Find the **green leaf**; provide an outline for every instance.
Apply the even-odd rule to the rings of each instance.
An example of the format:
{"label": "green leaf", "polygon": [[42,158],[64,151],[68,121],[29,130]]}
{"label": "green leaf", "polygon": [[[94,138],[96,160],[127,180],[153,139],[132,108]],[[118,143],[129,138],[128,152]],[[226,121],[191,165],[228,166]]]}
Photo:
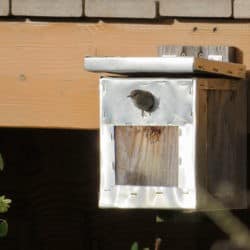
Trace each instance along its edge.
{"label": "green leaf", "polygon": [[0,170],[1,172],[4,168],[4,161],[2,156],[0,152]]}
{"label": "green leaf", "polygon": [[131,250],[139,250],[139,247],[138,242],[134,242],[131,246]]}
{"label": "green leaf", "polygon": [[11,200],[6,198],[4,197],[6,196],[0,196],[0,213],[3,213],[7,212],[10,206]]}
{"label": "green leaf", "polygon": [[157,215],[156,218],[156,223],[161,223],[165,222],[165,219]]}
{"label": "green leaf", "polygon": [[0,237],[5,237],[7,235],[8,231],[8,225],[7,221],[3,220],[0,220]]}

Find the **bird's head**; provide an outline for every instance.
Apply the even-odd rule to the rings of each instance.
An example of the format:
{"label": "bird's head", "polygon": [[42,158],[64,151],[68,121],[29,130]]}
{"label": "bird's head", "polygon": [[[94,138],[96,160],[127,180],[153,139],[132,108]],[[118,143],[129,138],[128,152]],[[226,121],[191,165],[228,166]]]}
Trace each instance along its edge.
{"label": "bird's head", "polygon": [[132,90],[128,96],[126,97],[134,99],[135,98],[139,95],[141,94],[141,90]]}

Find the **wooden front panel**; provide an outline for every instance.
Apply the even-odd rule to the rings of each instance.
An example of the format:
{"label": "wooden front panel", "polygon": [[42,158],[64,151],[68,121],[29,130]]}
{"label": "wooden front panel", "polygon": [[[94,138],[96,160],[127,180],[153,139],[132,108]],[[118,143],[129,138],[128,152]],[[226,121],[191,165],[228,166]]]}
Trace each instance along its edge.
{"label": "wooden front panel", "polygon": [[135,185],[158,186],[178,186],[178,140],[179,134],[177,126],[154,127],[132,126],[119,126],[115,128],[115,143],[116,165],[116,185]]}

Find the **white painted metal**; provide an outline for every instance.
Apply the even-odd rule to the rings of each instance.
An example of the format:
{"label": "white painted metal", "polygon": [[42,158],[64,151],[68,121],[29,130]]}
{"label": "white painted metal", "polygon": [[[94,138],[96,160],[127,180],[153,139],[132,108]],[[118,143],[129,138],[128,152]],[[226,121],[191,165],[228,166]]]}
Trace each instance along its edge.
{"label": "white painted metal", "polygon": [[[192,114],[192,98],[193,80],[189,78],[185,79],[148,78],[109,78],[101,78],[101,85],[103,90],[102,95],[102,108],[101,112],[103,112],[102,122],[106,124],[125,125],[144,125],[148,126],[153,125],[159,126],[161,125],[165,126],[166,124],[170,125],[181,126],[192,122],[193,119]],[[146,112],[143,117],[140,110],[136,108],[130,98],[127,97],[133,89],[139,89],[149,91],[154,95],[158,103],[155,111],[150,114]]]}
{"label": "white painted metal", "polygon": [[[144,208],[177,209],[196,209],[195,163],[195,147],[196,123],[195,116],[196,80],[191,78],[183,79],[155,78],[102,78],[100,81],[100,128],[101,132],[100,136],[101,146],[101,172],[99,206],[105,208]],[[127,185],[116,185],[115,180],[115,144],[114,127],[117,125],[128,125],[126,124],[145,126],[153,125],[172,126],[179,126],[180,131],[179,142],[179,156],[180,162],[179,169],[178,186],[170,187],[133,186]],[[159,104],[158,111],[144,117],[141,116],[141,112],[132,105],[126,95],[133,89],[141,89],[151,91],[159,100]]]}
{"label": "white painted metal", "polygon": [[193,68],[195,58],[193,57],[133,57],[85,57],[84,64],[85,69],[89,71],[98,72],[123,73],[159,73],[180,74],[187,74],[194,73],[194,66]]}

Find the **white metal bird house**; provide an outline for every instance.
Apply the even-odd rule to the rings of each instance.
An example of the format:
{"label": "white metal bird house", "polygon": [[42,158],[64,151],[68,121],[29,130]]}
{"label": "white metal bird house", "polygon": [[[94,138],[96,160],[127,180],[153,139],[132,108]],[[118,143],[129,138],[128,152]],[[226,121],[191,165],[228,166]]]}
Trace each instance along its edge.
{"label": "white metal bird house", "polygon": [[[91,71],[117,73],[130,75],[126,76],[101,77],[100,82],[100,134],[101,154],[99,206],[103,208],[135,208],[168,209],[217,209],[210,204],[209,196],[220,201],[228,208],[246,208],[246,96],[245,69],[244,65],[209,60],[195,57],[176,57],[158,57],[152,58],[86,57],[85,62],[85,68]],[[145,91],[153,96],[155,101],[154,108],[149,112],[144,112],[128,97],[133,90]]]}

